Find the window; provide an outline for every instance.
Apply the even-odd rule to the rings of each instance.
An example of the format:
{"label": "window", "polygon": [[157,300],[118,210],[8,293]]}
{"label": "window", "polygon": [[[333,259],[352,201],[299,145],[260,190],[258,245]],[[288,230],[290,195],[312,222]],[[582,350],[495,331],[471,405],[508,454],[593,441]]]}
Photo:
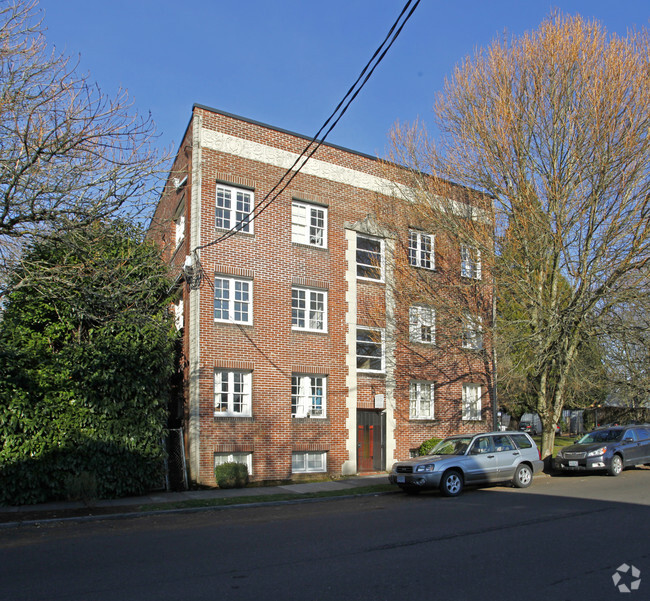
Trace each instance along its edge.
{"label": "window", "polygon": [[215,277],[214,308],[214,317],[215,321],[224,321],[237,323],[252,324],[252,282],[248,280],[241,280],[233,278]]}
{"label": "window", "polygon": [[480,316],[466,316],[463,328],[462,347],[466,349],[475,350],[481,350],[483,346],[482,319]]}
{"label": "window", "polygon": [[356,252],[357,272],[357,277],[367,279],[383,281],[383,240],[365,236],[357,235],[357,248]]}
{"label": "window", "polygon": [[530,440],[526,435],[522,433],[523,434],[510,434],[510,437],[519,449],[523,449],[532,448],[532,444]]}
{"label": "window", "polygon": [[476,384],[464,384],[462,391],[462,420],[472,420],[476,421],[481,419],[481,386]]}
{"label": "window", "polygon": [[175,325],[177,330],[183,329],[184,325],[184,306],[183,299],[179,299],[177,303],[173,305]]}
{"label": "window", "polygon": [[252,376],[252,372],[229,371],[215,370],[215,398],[214,415],[219,417],[238,416],[251,416]]}
{"label": "window", "polygon": [[253,222],[250,217],[253,208],[254,198],[254,192],[220,184],[216,186],[216,227],[224,229],[233,229],[244,232],[253,233]]}
{"label": "window", "polygon": [[307,417],[322,418],[326,417],[326,378],[322,376],[302,375],[292,375],[292,398],[291,411],[292,417],[301,418]]}
{"label": "window", "polygon": [[175,246],[178,247],[184,239],[185,235],[185,214],[183,213],[178,216],[174,221],[175,239]]}
{"label": "window", "polygon": [[296,329],[323,332],[327,330],[327,292],[295,287],[292,290],[292,327]]}
{"label": "window", "polygon": [[225,463],[233,462],[236,463],[241,463],[247,466],[248,474],[252,475],[252,453],[248,452],[235,452],[231,453],[215,453],[214,460],[214,466],[216,467]]}
{"label": "window", "polygon": [[463,245],[461,248],[461,275],[464,277],[476,279],[481,279],[481,265],[480,250],[469,246]]}
{"label": "window", "polygon": [[432,307],[422,306],[411,306],[409,310],[409,320],[410,338],[411,342],[427,344],[435,344],[435,311]]}
{"label": "window", "polygon": [[363,328],[357,328],[357,335],[356,351],[357,355],[357,369],[363,371],[384,372],[384,353],[383,349],[384,341],[384,335],[383,331]]}
{"label": "window", "polygon": [[326,248],[327,244],[327,208],[316,206],[296,201],[292,202],[292,242],[314,246],[322,248]]}
{"label": "window", "polygon": [[321,451],[317,452],[294,452],[292,455],[292,473],[298,473],[321,472],[326,472],[327,468],[327,459],[325,451]]}
{"label": "window", "polygon": [[509,451],[515,450],[515,448],[509,437],[505,435],[496,435],[492,437],[494,446],[496,452]]}
{"label": "window", "polygon": [[409,233],[409,262],[412,266],[430,269],[435,269],[434,246],[434,236],[417,231],[411,230]]}
{"label": "window", "polygon": [[412,381],[410,384],[410,407],[409,414],[411,419],[434,419],[434,383],[423,381]]}

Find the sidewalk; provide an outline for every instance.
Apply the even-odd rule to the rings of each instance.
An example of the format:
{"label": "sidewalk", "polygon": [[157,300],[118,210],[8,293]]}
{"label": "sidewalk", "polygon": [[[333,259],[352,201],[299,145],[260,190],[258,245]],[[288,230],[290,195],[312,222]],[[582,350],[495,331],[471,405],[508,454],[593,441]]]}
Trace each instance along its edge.
{"label": "sidewalk", "polygon": [[[235,489],[213,489],[178,492],[154,492],[143,496],[106,500],[97,500],[90,507],[75,501],[64,501],[22,506],[0,506],[0,527],[38,522],[60,521],[67,519],[96,519],[111,516],[123,516],[166,511],[165,506],[174,511],[196,511],[203,508],[177,509],[176,504],[191,501],[206,501],[217,499],[240,497],[253,497],[252,503],[256,503],[255,498],[264,503],[264,496],[294,494],[298,497],[303,494],[350,490],[351,495],[356,488],[388,484],[387,474],[374,474],[366,476],[358,476],[336,480],[273,486],[258,486]],[[146,506],[161,506],[152,510]]]}

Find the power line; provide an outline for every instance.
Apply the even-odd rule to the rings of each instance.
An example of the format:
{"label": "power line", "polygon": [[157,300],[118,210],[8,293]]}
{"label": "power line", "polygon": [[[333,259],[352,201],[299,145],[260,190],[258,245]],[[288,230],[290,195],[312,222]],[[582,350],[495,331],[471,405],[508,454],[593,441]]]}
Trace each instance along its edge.
{"label": "power line", "polygon": [[[209,243],[196,247],[193,252],[213,246],[231,237],[256,218],[277,199],[280,194],[285,190],[307,162],[324,142],[360,92],[397,38],[419,4],[420,0],[408,0],[383,41],[373,55],[332,113],[289,168],[275,185],[253,209],[249,215],[237,225]],[[326,127],[322,138],[318,138]],[[302,160],[302,164],[296,167]]]}

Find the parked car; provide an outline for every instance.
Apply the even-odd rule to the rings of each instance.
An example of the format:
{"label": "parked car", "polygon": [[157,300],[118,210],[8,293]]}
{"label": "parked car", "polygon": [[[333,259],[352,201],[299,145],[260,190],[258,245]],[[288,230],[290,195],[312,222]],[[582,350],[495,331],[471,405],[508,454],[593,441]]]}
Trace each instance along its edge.
{"label": "parked car", "polygon": [[538,433],[537,429],[533,423],[534,422],[528,421],[521,421],[520,423],[519,430],[527,433],[533,436],[537,435]]}
{"label": "parked car", "polygon": [[442,440],[431,450],[430,454],[394,463],[388,480],[410,494],[415,494],[428,489],[439,489],[443,495],[452,497],[460,495],[465,485],[475,485],[498,482],[510,482],[518,488],[528,487],[532,482],[533,476],[541,470],[543,466],[538,448],[533,440],[528,434],[520,432],[491,432],[472,435],[457,435]]}
{"label": "parked car", "polygon": [[597,429],[585,435],[574,444],[563,448],[558,453],[555,460],[555,467],[565,472],[578,471],[606,471],[609,475],[618,476],[622,471],[626,467],[642,464],[650,465],[650,425],[631,425],[629,426],[617,426]]}

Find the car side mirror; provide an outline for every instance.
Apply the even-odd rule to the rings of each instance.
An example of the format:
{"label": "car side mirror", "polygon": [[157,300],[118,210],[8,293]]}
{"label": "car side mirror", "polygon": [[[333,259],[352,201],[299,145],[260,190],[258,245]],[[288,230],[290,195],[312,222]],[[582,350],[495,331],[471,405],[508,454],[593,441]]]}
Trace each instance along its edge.
{"label": "car side mirror", "polygon": [[624,442],[630,443],[628,442],[634,442],[634,439],[630,437],[628,437],[624,439]]}

